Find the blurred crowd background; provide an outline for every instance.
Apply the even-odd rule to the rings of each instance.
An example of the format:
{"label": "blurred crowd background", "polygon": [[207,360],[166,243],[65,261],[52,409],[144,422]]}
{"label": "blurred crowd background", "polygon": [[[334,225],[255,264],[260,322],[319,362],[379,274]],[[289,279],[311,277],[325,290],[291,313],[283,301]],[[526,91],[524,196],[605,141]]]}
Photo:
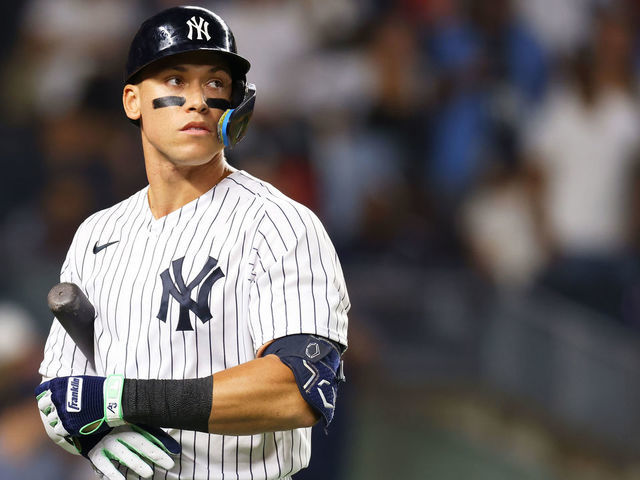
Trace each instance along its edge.
{"label": "blurred crowd background", "polygon": [[[227,155],[232,164],[272,183],[319,214],[339,252],[351,297],[350,341],[339,411],[327,437],[317,429],[311,468],[295,479],[589,480],[640,479],[640,23],[640,3],[632,0],[223,0],[198,2],[225,17],[235,35],[240,53],[253,63],[248,79],[257,85],[258,100],[247,138]],[[54,446],[43,433],[32,396],[44,340],[51,322],[44,298],[55,282],[75,229],[87,215],[117,202],[146,185],[138,130],[127,121],[121,109],[122,73],[129,43],[140,21],[163,8],[185,2],[153,0],[30,0],[3,3],[0,34],[1,101],[0,152],[4,172],[0,177],[0,473],[0,480],[61,479],[85,480],[93,477],[87,465]]]}

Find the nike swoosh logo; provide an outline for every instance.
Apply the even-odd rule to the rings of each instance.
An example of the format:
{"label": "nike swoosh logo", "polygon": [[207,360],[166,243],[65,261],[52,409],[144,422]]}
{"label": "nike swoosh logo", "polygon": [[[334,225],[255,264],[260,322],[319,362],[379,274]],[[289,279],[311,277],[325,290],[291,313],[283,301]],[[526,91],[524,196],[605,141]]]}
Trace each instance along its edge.
{"label": "nike swoosh logo", "polygon": [[100,252],[102,250],[114,244],[120,242],[118,241],[113,241],[100,246],[98,246],[98,242],[97,241],[93,248],[93,253],[96,254]]}

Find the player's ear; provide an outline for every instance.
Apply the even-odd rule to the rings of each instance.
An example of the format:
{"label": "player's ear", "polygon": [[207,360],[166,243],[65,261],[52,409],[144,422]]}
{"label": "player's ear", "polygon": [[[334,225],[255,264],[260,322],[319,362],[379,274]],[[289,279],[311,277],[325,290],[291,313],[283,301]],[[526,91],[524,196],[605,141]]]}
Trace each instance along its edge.
{"label": "player's ear", "polygon": [[140,90],[138,86],[131,84],[127,84],[124,88],[123,93],[123,106],[126,114],[129,119],[134,120],[139,120],[141,116],[140,105]]}

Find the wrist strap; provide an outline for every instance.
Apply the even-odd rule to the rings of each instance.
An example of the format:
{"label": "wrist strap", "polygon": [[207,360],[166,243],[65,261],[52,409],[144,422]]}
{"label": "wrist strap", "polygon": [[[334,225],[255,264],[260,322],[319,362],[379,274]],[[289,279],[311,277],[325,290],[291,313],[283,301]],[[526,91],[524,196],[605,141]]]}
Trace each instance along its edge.
{"label": "wrist strap", "polygon": [[124,375],[112,374],[105,379],[104,386],[104,400],[105,418],[106,422],[109,426],[114,427],[126,424],[123,418],[122,405],[122,394],[124,386]]}

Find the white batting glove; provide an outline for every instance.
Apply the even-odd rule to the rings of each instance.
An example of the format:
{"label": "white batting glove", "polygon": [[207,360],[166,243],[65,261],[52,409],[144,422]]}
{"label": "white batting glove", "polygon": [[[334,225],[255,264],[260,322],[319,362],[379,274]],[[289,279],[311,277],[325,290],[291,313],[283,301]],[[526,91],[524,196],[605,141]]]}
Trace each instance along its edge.
{"label": "white batting glove", "polygon": [[115,428],[97,443],[89,452],[87,456],[100,475],[109,480],[126,480],[124,476],[118,471],[112,462],[114,460],[125,466],[143,478],[150,478],[153,474],[153,470],[143,459],[168,470],[174,467],[174,461],[166,452],[173,453],[166,449],[163,443],[146,431],[133,425],[128,425]]}
{"label": "white batting glove", "polygon": [[48,395],[43,394],[37,398],[38,402],[38,410],[46,432],[53,442],[68,452],[75,455],[81,455],[73,440],[66,431],[59,420],[56,412],[50,398],[50,391]]}
{"label": "white batting glove", "polygon": [[173,468],[175,462],[168,454],[175,455],[180,453],[180,445],[174,439],[161,429],[154,427],[142,427],[132,424],[114,428],[107,433],[96,434],[103,436],[91,447],[96,437],[91,435],[84,437],[71,437],[60,422],[56,408],[51,399],[51,392],[47,390],[37,396],[39,412],[47,434],[55,443],[74,455],[82,455],[89,459],[97,473],[103,478],[110,480],[126,480],[124,476],[119,472],[112,462],[114,460],[125,466],[143,478],[150,478],[153,474],[153,470],[145,460],[167,470]]}

